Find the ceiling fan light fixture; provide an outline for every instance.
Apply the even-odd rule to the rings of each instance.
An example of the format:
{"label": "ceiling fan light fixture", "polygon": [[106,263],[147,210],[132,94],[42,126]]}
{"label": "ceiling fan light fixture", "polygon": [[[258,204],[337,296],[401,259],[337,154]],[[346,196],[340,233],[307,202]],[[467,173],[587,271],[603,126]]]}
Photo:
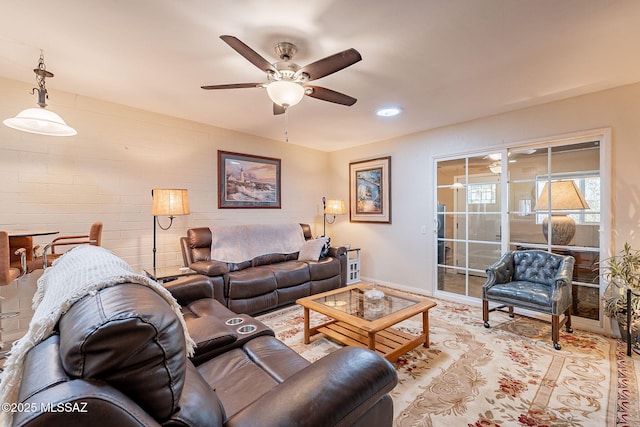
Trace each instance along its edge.
{"label": "ceiling fan light fixture", "polygon": [[277,80],[269,83],[266,87],[268,95],[273,102],[284,107],[290,107],[299,103],[305,95],[305,89],[301,84],[287,80]]}

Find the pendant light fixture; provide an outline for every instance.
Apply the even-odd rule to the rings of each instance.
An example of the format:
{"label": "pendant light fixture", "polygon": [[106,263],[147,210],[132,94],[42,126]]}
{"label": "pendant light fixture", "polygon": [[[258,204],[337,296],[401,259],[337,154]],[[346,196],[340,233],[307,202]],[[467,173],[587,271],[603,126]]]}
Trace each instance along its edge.
{"label": "pendant light fixture", "polygon": [[52,78],[54,74],[46,70],[43,54],[41,50],[38,66],[34,71],[38,88],[33,88],[31,93],[38,92],[38,108],[29,108],[22,111],[15,117],[6,119],[2,122],[7,126],[14,129],[26,132],[50,136],[72,136],[77,134],[77,131],[66,124],[60,116],[54,112],[45,108],[48,95],[45,85],[45,78]]}

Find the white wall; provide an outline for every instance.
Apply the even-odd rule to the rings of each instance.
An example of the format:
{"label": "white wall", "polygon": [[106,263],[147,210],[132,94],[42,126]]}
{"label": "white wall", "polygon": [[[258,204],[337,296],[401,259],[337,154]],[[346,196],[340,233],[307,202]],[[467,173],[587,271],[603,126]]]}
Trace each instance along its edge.
{"label": "white wall", "polygon": [[[79,135],[72,137],[49,137],[20,132],[0,125],[0,229],[54,229],[62,235],[87,233],[91,223],[98,220],[104,222],[103,245],[125,259],[137,272],[152,266],[153,220],[151,213],[151,188],[188,188],[191,215],[176,218],[169,231],[158,230],[157,266],[177,265],[183,263],[177,237],[186,234],[186,228],[226,223],[306,222],[321,232],[321,198],[330,187],[326,177],[329,154],[277,141],[269,140],[57,91],[51,91],[49,107],[63,117],[67,123],[77,129]],[[281,159],[282,193],[282,209],[217,209],[217,150],[245,153]],[[0,290],[7,299],[2,306],[5,311],[16,309],[25,312],[18,318],[4,322],[5,338],[14,331],[26,327],[36,280],[40,273],[36,273]],[[0,119],[12,117],[25,108],[35,106],[36,96],[30,95],[31,85],[0,78]],[[50,241],[52,235],[34,239],[42,245]],[[164,227],[168,224],[168,218],[160,218]]]}
{"label": "white wall", "polygon": [[[437,157],[515,145],[519,142],[591,129],[611,127],[613,136],[612,165],[612,190],[604,190],[605,197],[612,197],[613,239],[612,244],[616,251],[621,249],[625,241],[630,241],[636,247],[640,247],[639,225],[640,221],[640,168],[637,154],[640,147],[640,83],[583,96],[437,129],[382,142],[331,153],[335,194],[348,199],[348,168],[349,162],[388,155],[392,156],[392,224],[373,224],[349,223],[348,216],[340,217],[330,230],[337,240],[362,248],[361,276],[385,283],[414,288],[432,293],[435,262],[433,225],[435,216],[434,207],[434,183],[433,158]],[[426,236],[420,233],[422,224],[429,230]]]}

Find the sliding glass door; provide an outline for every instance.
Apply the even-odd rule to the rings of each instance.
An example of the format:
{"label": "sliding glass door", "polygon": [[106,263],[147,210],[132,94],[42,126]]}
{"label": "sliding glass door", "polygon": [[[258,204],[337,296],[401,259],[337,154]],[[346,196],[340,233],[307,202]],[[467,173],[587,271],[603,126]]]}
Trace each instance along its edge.
{"label": "sliding glass door", "polygon": [[600,321],[600,285],[598,265],[603,247],[601,232],[608,218],[604,218],[602,191],[606,184],[601,172],[605,157],[601,146],[609,141],[606,132],[509,148],[498,151],[436,160],[437,180],[436,220],[437,226],[436,250],[437,264],[436,293],[441,292],[467,298],[481,298],[481,288],[486,279],[485,269],[500,258],[501,254],[508,250],[527,249],[540,249],[573,256],[576,260],[573,278],[573,311],[576,316],[593,321]]}

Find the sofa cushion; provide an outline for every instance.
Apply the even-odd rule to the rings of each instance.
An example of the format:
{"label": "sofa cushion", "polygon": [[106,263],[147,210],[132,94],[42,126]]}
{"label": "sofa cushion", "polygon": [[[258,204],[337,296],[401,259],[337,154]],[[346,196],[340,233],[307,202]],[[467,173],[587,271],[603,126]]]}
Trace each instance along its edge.
{"label": "sofa cushion", "polygon": [[516,281],[505,284],[495,284],[486,291],[486,297],[492,300],[515,304],[522,307],[534,309],[544,312],[550,312],[552,305],[551,300],[554,287],[539,283],[526,281]]}
{"label": "sofa cushion", "polygon": [[265,265],[284,262],[288,256],[286,254],[276,253],[271,254],[267,254],[258,256],[252,259],[252,266],[256,267],[257,266]]}
{"label": "sofa cushion", "polygon": [[211,230],[207,227],[199,227],[201,228],[188,229],[187,235],[192,255],[192,262],[203,261],[207,261],[211,260],[211,247],[212,235]]}
{"label": "sofa cushion", "polygon": [[252,267],[252,260],[242,262],[238,263],[226,263],[229,272],[233,272],[243,270]]}
{"label": "sofa cushion", "polygon": [[231,417],[237,412],[278,385],[277,381],[259,366],[255,364],[245,352],[240,349],[233,349],[199,365],[197,369],[200,374],[216,393],[224,407],[227,417]]}
{"label": "sofa cushion", "polygon": [[286,345],[277,339],[270,337],[263,336],[247,342],[243,349],[249,356],[253,362],[259,366],[278,382],[283,382],[290,377],[311,364],[305,359]]}
{"label": "sofa cushion", "polygon": [[231,299],[242,299],[262,295],[274,291],[277,287],[276,279],[271,270],[263,266],[264,267],[256,267],[229,273],[229,279],[227,296]]}
{"label": "sofa cushion", "polygon": [[513,253],[514,264],[513,281],[525,281],[549,285],[553,285],[558,271],[564,258],[560,256],[551,253],[540,251],[518,251]]}
{"label": "sofa cushion", "polygon": [[331,238],[327,236],[325,238],[324,236],[325,242],[322,249],[320,254],[320,258],[325,258],[329,256],[329,254],[331,246],[330,247]]}
{"label": "sofa cushion", "polygon": [[309,265],[310,277],[312,281],[322,280],[330,278],[334,276],[340,276],[340,263],[336,261],[334,257],[329,257],[318,261],[307,261],[308,265]]}
{"label": "sofa cushion", "polygon": [[303,284],[310,281],[310,277],[309,268],[307,263],[298,261],[287,261],[269,265],[267,268],[272,271],[276,279],[277,285],[279,289]]}
{"label": "sofa cushion", "polygon": [[60,346],[60,356],[65,370],[71,378],[92,378],[105,381],[128,396],[158,421],[165,420],[178,409],[178,403],[185,380],[186,370],[185,362],[186,358],[185,337],[181,323],[169,304],[153,290],[141,285],[127,283],[106,288],[85,297],[74,304],[59,322]]}
{"label": "sofa cushion", "polygon": [[298,256],[298,260],[303,261],[317,261],[320,259],[320,255],[326,243],[326,239],[320,238],[306,241],[300,250]]}

